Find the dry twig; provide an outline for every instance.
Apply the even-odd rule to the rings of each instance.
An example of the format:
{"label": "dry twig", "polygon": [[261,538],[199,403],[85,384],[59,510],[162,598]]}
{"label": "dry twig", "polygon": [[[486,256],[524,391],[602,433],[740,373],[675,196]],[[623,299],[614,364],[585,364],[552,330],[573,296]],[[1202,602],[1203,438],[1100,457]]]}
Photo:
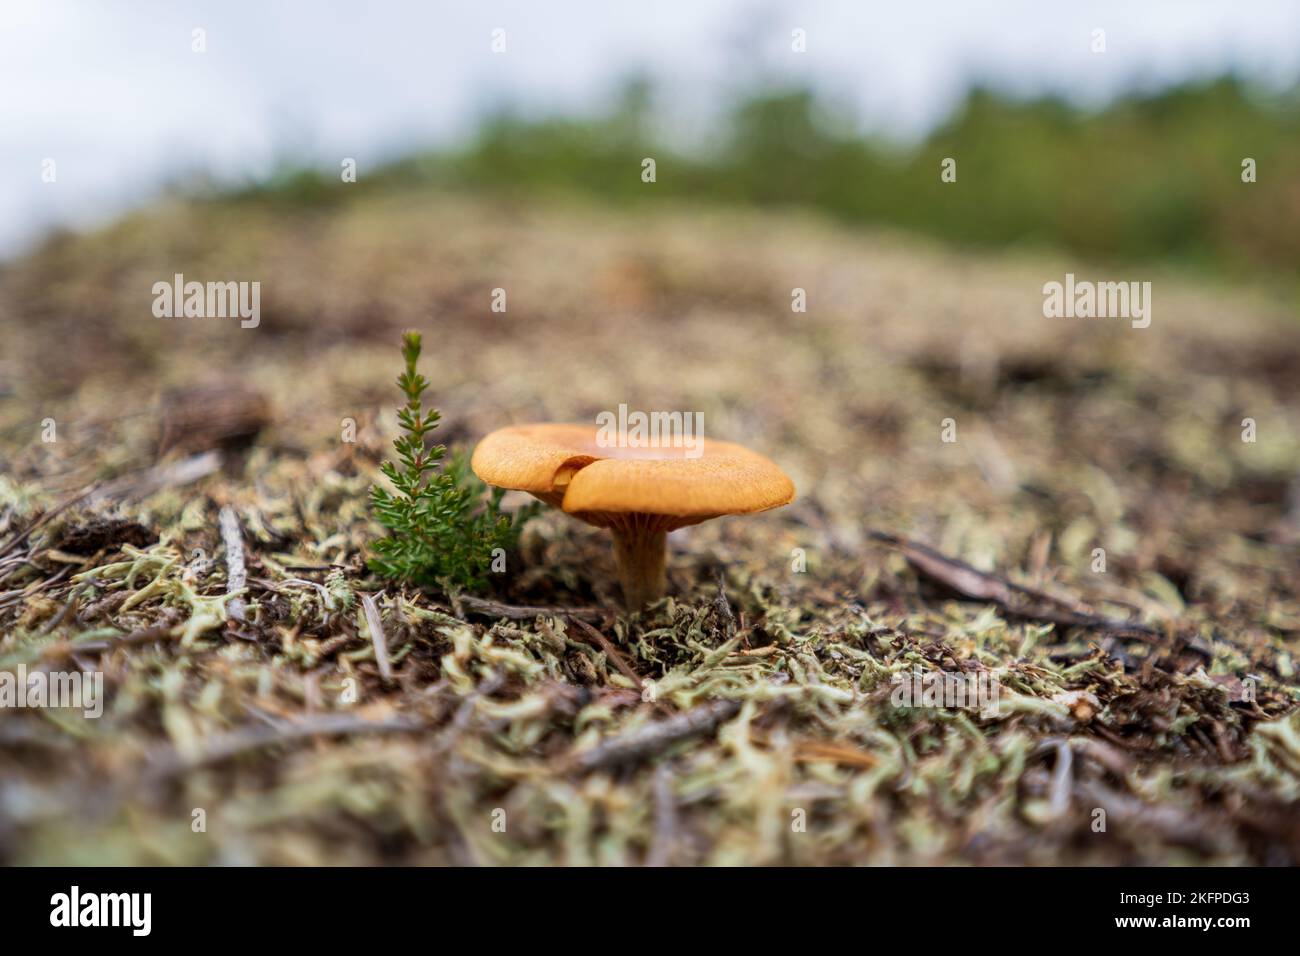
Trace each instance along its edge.
{"label": "dry twig", "polygon": [[[225,557],[227,568],[227,581],[226,590],[228,594],[242,591],[246,586],[247,577],[244,545],[238,517],[231,506],[225,505],[219,511],[219,527],[225,550]],[[231,598],[227,604],[227,610],[230,617],[242,624],[246,618],[246,608],[242,598],[237,596]]]}
{"label": "dry twig", "polygon": [[718,726],[738,713],[741,705],[735,700],[720,700],[696,707],[667,719],[651,723],[635,730],[603,741],[589,750],[571,755],[567,769],[580,774],[641,761],[662,751],[676,742],[711,732]]}

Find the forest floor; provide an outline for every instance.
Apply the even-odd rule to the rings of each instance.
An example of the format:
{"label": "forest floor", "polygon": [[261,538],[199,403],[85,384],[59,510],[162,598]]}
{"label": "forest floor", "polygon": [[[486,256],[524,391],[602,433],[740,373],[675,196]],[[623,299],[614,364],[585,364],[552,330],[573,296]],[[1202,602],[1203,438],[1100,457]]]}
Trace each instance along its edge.
{"label": "forest floor", "polygon": [[[9,709],[0,714],[0,862],[27,864],[946,864],[1300,864],[1300,483],[1300,322],[1265,291],[1204,282],[1182,273],[1087,277],[1152,280],[1152,323],[1043,317],[1043,284],[1087,268],[1043,254],[1013,258],[959,253],[893,234],[851,232],[800,216],[680,208],[631,214],[594,207],[408,193],[311,209],[252,202],[168,202],[92,234],[57,236],[0,272],[0,673],[102,672],[104,710]],[[366,494],[395,438],[399,333],[421,329],[441,441],[467,449],[493,428],[524,421],[586,421],[615,408],[703,411],[707,434],[767,453],[796,481],[797,501],[772,513],[714,520],[670,535],[670,597],[641,616],[622,615],[607,536],[552,510],[530,524],[495,589],[479,596],[406,591],[365,571],[366,544],[377,535]],[[178,273],[193,281],[260,280],[262,320],[154,318],[152,285]],[[898,681],[941,672],[999,688],[995,708],[897,705]],[[230,610],[221,511],[234,516],[248,559],[242,622]],[[791,311],[793,289],[806,290],[807,312]],[[492,312],[493,289],[506,290],[506,312]]]}

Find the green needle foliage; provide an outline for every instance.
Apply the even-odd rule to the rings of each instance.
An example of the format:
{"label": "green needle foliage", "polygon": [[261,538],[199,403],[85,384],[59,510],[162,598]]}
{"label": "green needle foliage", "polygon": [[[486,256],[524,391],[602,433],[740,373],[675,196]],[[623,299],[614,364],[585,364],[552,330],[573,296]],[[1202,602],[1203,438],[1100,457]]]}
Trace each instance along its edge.
{"label": "green needle foliage", "polygon": [[423,586],[455,586],[475,590],[484,588],[496,549],[507,551],[515,546],[524,523],[535,515],[540,505],[526,506],[513,517],[499,509],[504,490],[493,488],[484,501],[487,487],[471,473],[464,453],[453,453],[448,460],[445,445],[426,446],[426,437],[440,424],[440,413],[435,409],[423,410],[422,396],[429,383],[415,368],[421,351],[421,335],[413,331],[404,334],[402,352],[406,367],[396,382],[408,400],[398,413],[404,434],[394,441],[398,462],[385,461],[380,468],[395,488],[395,494],[375,484],[371,490],[371,504],[377,519],[390,533],[372,544],[375,557],[368,563],[372,571],[388,579]]}

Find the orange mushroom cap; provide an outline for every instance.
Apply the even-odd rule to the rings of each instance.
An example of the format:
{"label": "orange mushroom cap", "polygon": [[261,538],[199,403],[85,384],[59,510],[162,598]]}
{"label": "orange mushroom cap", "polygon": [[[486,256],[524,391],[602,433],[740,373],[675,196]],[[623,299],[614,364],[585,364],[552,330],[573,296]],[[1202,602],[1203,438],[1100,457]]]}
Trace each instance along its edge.
{"label": "orange mushroom cap", "polygon": [[653,516],[652,526],[664,532],[724,515],[761,512],[790,503],[796,494],[791,479],[769,458],[734,443],[701,438],[698,457],[688,457],[687,449],[679,447],[605,447],[597,443],[598,427],[579,424],[529,424],[503,428],[488,435],[477,445],[471,460],[472,471],[486,483],[503,488],[525,491],[587,522],[602,527],[616,527],[631,520],[630,516]]}

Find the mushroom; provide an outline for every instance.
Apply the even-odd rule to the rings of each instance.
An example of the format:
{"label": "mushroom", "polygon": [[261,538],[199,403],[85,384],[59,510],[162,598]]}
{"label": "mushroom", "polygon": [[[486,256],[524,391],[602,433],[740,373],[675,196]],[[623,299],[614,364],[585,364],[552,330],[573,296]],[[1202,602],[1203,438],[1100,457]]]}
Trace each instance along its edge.
{"label": "mushroom", "polygon": [[628,610],[636,610],[662,596],[665,586],[666,535],[671,531],[724,515],[756,513],[785,505],[794,499],[795,489],[789,477],[768,458],[733,443],[700,438],[692,458],[685,447],[625,447],[626,441],[598,443],[596,426],[573,424],[526,424],[499,429],[485,437],[474,451],[470,465],[480,480],[498,487],[526,492],[594,526],[609,529],[613,535],[619,578]]}

